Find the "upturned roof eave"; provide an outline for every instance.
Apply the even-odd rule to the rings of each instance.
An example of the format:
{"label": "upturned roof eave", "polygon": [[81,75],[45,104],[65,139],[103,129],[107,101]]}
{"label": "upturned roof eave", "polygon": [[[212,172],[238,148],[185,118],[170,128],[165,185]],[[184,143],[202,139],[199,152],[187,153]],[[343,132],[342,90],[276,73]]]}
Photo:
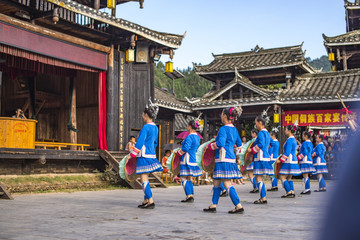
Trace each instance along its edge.
{"label": "upturned roof eave", "polygon": [[[175,49],[179,48],[185,35],[180,35],[165,33],[158,32],[139,25],[123,19],[113,17],[106,13],[104,13],[84,5],[75,2],[70,0],[45,0],[59,6],[70,11],[81,14],[88,17],[110,25],[123,30],[136,34],[166,47]],[[170,39],[167,35],[171,35]]]}

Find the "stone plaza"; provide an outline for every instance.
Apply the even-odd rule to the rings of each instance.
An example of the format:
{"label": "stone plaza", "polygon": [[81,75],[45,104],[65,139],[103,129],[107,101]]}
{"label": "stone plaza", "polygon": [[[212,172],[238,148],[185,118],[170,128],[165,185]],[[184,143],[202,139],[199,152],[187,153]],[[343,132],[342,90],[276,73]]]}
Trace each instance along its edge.
{"label": "stone plaza", "polygon": [[[141,202],[144,193],[140,190],[117,190],[62,193],[16,195],[14,201],[0,200],[0,239],[135,239],[314,239],[319,229],[314,227],[314,222],[319,222],[324,215],[324,207],[329,202],[326,198],[331,193],[334,183],[329,182],[328,187],[329,191],[325,193],[314,193],[304,196],[299,196],[302,185],[299,181],[294,183],[297,196],[293,199],[285,199],[279,198],[285,193],[281,187],[278,192],[268,193],[268,205],[256,205],[252,202],[258,198],[258,194],[250,194],[251,184],[247,182],[246,185],[235,185],[246,213],[232,215],[227,213],[233,206],[229,197],[221,198],[216,213],[205,213],[201,210],[210,205],[212,193],[212,186],[203,186],[195,187],[195,203],[180,203],[184,196],[182,187],[170,187],[166,189],[153,189],[153,195],[157,207],[153,210],[136,208]],[[317,181],[312,183],[312,189],[317,189]]]}

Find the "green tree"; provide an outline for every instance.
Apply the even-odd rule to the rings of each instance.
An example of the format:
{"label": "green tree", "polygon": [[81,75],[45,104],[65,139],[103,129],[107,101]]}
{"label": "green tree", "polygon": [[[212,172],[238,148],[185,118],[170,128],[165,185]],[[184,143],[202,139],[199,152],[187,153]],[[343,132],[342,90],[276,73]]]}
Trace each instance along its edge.
{"label": "green tree", "polygon": [[318,69],[322,69],[322,72],[327,72],[331,71],[331,65],[329,61],[328,62],[328,57],[325,55],[324,55],[319,58],[313,59],[313,61],[310,57],[306,58],[307,62],[313,67],[317,68]]}
{"label": "green tree", "polygon": [[[178,79],[175,80],[175,93],[177,98],[181,99],[197,97],[201,97],[206,93],[212,88],[212,84],[210,82],[196,74],[193,68],[189,67],[181,70],[176,69],[184,75],[184,78]],[[155,86],[161,88],[165,88],[171,92],[172,90],[172,80],[164,74],[165,70],[165,65],[161,61],[156,65],[155,72]]]}

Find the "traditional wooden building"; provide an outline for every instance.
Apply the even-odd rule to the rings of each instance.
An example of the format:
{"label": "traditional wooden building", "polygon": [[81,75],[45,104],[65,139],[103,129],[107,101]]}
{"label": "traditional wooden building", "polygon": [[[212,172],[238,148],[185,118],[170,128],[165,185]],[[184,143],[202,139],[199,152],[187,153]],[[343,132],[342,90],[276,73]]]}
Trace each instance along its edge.
{"label": "traditional wooden building", "polygon": [[[161,54],[174,55],[174,50],[180,46],[184,35],[180,35],[158,32],[120,18],[115,18],[115,10],[110,15],[102,10],[106,5],[106,0],[73,0],[1,0],[0,5],[0,117],[11,117],[17,108],[22,108],[26,116],[37,121],[36,128],[36,144],[41,147],[59,144],[58,148],[76,148],[78,144],[94,150],[105,149],[116,151],[123,149],[130,135],[136,135],[143,124],[141,114],[150,97],[154,99],[155,95],[154,80],[154,58]],[[45,154],[42,149],[26,150],[26,155],[17,159],[39,159]],[[12,156],[1,147],[1,163]],[[54,160],[64,158],[61,151],[51,153]],[[75,159],[86,160],[86,153]],[[1,166],[1,174],[6,173],[6,169]],[[117,0],[116,4],[120,4],[128,1]],[[101,159],[94,155],[91,159]],[[139,0],[140,5],[142,8],[143,0]],[[24,152],[19,150],[12,153]],[[17,162],[18,167],[23,163]]]}
{"label": "traditional wooden building", "polygon": [[323,34],[324,44],[329,55],[329,59],[332,65],[333,71],[342,70],[354,69],[360,67],[360,1],[350,2],[347,0],[345,0],[346,22],[346,33],[333,37],[329,37]]}

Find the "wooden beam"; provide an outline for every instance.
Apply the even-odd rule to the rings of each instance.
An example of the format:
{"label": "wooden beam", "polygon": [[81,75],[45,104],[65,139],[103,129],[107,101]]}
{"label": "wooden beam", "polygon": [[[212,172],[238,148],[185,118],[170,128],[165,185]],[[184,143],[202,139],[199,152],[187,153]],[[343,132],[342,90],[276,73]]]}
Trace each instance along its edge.
{"label": "wooden beam", "polygon": [[2,108],[2,94],[1,96],[2,90],[2,73],[0,70],[0,115],[2,115],[2,110],[1,112]]}
{"label": "wooden beam", "polygon": [[345,49],[344,47],[342,52],[343,58],[343,70],[345,70],[345,72],[348,68],[347,63],[347,58],[348,60],[347,54]]}
{"label": "wooden beam", "polygon": [[5,186],[0,182],[0,199],[14,200],[14,199],[7,190]]}
{"label": "wooden beam", "polygon": [[[72,92],[69,92],[70,95],[72,99],[71,112],[71,122],[74,128],[76,129],[77,125],[76,114],[76,89],[75,78],[73,78],[69,81],[74,81],[73,88],[72,87]],[[77,132],[73,131],[70,131],[70,143],[77,143]],[[70,150],[77,150],[76,146],[70,146]]]}
{"label": "wooden beam", "polygon": [[240,86],[239,95],[240,93],[240,99],[243,99],[243,88],[244,87]]}
{"label": "wooden beam", "polygon": [[110,47],[109,47],[95,43],[68,35],[45,28],[25,22],[9,16],[2,14],[0,14],[0,21],[2,21],[13,25],[27,30],[42,34],[49,37],[65,41],[74,44],[89,48],[103,52],[109,53],[110,51]]}

